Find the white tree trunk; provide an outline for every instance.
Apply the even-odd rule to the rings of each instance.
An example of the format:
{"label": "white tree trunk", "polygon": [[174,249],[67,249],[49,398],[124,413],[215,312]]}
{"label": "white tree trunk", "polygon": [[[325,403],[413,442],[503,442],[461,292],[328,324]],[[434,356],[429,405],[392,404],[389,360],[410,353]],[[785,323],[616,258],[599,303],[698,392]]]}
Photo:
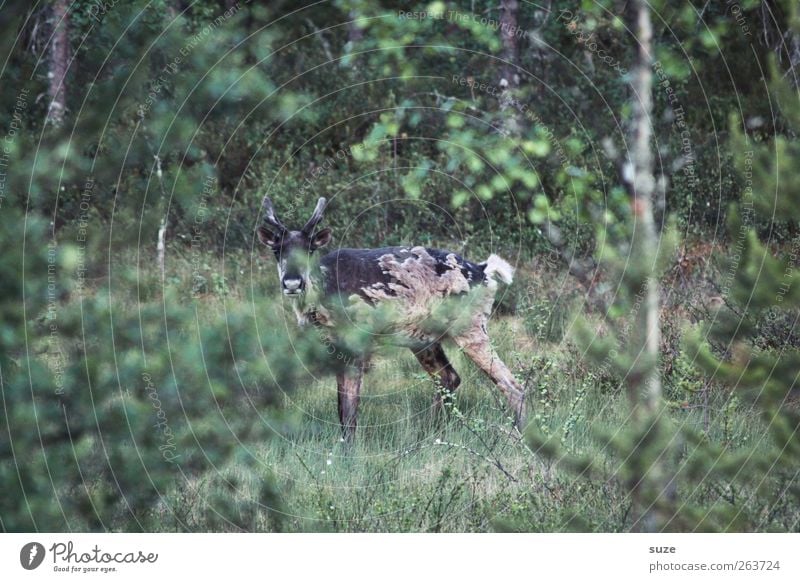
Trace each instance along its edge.
{"label": "white tree trunk", "polygon": [[49,54],[48,89],[50,101],[46,120],[55,125],[62,125],[66,109],[66,77],[71,55],[69,39],[69,20],[68,9],[70,4],[68,0],[56,0],[53,5],[51,15],[52,37]]}
{"label": "white tree trunk", "polygon": [[[632,290],[643,295],[641,307],[636,315],[634,340],[631,347],[640,354],[638,362],[628,376],[628,385],[634,419],[640,422],[638,429],[645,431],[653,430],[656,421],[661,398],[661,384],[659,362],[660,334],[659,309],[659,284],[656,267],[658,236],[654,221],[652,200],[655,189],[653,154],[651,147],[653,102],[652,95],[652,30],[649,7],[647,0],[634,0],[630,5],[638,49],[637,61],[633,73],[632,123],[630,140],[631,149],[623,170],[623,179],[631,196],[634,225],[631,268],[636,270],[630,278],[639,288]],[[658,531],[667,516],[661,515],[660,503],[674,495],[674,480],[670,478],[666,470],[668,459],[658,458],[639,475],[632,476],[635,480],[631,492],[634,515],[634,529],[646,532]]]}
{"label": "white tree trunk", "polygon": [[501,73],[499,83],[500,87],[499,106],[503,116],[502,128],[506,135],[518,136],[521,130],[516,103],[517,93],[520,83],[520,75],[516,66],[519,59],[519,51],[516,33],[518,25],[518,11],[519,5],[517,0],[502,0],[500,8],[500,33],[503,44],[500,67]]}
{"label": "white tree trunk", "polygon": [[636,40],[638,44],[638,54],[633,83],[634,95],[631,143],[632,147],[624,174],[624,179],[629,180],[628,188],[632,195],[635,237],[639,247],[633,251],[647,264],[638,266],[647,269],[644,292],[643,307],[637,315],[637,327],[645,333],[643,352],[647,365],[643,368],[636,396],[643,406],[643,412],[651,413],[656,409],[661,397],[660,371],[657,364],[660,345],[659,300],[659,284],[655,268],[658,240],[654,221],[652,200],[655,189],[655,181],[653,173],[653,156],[651,148],[652,130],[652,30],[649,8],[646,0],[634,0],[633,7],[636,26]]}

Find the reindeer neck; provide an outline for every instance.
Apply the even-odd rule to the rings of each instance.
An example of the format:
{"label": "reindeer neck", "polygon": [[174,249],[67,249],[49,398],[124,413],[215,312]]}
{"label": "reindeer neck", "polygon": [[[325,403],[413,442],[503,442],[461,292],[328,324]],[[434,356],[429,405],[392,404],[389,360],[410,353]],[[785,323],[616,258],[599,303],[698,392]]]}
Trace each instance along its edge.
{"label": "reindeer neck", "polygon": [[315,324],[319,324],[326,325],[328,320],[328,311],[321,306],[320,302],[323,288],[322,275],[318,262],[315,262],[310,271],[305,293],[293,303],[293,310],[300,325]]}

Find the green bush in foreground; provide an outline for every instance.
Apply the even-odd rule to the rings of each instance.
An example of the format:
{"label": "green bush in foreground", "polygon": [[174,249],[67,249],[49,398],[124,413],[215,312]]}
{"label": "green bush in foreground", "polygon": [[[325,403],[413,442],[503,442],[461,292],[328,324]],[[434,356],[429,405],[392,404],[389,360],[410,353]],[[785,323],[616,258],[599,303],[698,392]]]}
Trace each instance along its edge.
{"label": "green bush in foreground", "polygon": [[[0,245],[11,250],[0,258],[4,292],[0,296],[0,390],[3,408],[0,417],[0,527],[5,531],[155,530],[170,522],[176,530],[186,528],[171,497],[201,481],[216,491],[237,490],[243,481],[249,483],[247,499],[232,500],[230,495],[209,495],[196,510],[207,514],[202,528],[218,530],[255,529],[257,515],[262,528],[282,529],[271,473],[254,453],[252,448],[292,429],[291,415],[276,412],[276,404],[299,383],[310,379],[324,357],[324,346],[315,336],[299,336],[290,341],[281,314],[270,301],[241,302],[207,314],[204,305],[173,288],[164,289],[162,298],[130,305],[109,289],[134,284],[123,275],[98,290],[76,287],[77,278],[66,276],[82,257],[74,247],[19,245],[20,240],[43,240],[47,235],[40,220],[22,221],[12,212],[0,214]],[[69,303],[58,299],[71,293]]]}

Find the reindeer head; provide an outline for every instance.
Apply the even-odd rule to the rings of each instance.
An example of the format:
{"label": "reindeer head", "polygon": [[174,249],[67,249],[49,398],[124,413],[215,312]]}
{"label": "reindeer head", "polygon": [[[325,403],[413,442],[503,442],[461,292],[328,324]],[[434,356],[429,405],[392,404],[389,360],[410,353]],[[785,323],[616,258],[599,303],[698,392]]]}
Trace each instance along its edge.
{"label": "reindeer head", "polygon": [[310,258],[314,251],[327,245],[331,239],[331,231],[327,228],[314,232],[321,219],[326,205],[326,198],[320,198],[311,217],[301,230],[290,230],[276,217],[271,200],[265,195],[262,205],[264,213],[263,224],[258,227],[258,237],[263,244],[271,248],[276,258],[282,291],[285,296],[296,298],[302,296],[310,287]]}

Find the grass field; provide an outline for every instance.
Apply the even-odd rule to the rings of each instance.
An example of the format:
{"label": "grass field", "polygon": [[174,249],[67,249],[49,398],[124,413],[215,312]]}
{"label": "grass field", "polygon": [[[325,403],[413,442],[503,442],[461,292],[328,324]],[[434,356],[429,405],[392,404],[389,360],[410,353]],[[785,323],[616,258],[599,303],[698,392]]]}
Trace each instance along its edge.
{"label": "grass field", "polygon": [[[277,421],[265,410],[262,421],[274,429],[274,437],[259,445],[243,447],[241,454],[258,467],[258,471],[242,470],[235,464],[220,468],[227,486],[201,478],[179,479],[164,498],[159,521],[164,531],[246,530],[377,532],[522,530],[529,531],[627,531],[631,526],[631,500],[616,473],[623,460],[614,456],[596,436],[614,437],[628,422],[630,407],[617,379],[599,374],[566,335],[559,341],[546,341],[530,330],[550,328],[524,314],[540,317],[545,308],[495,317],[489,332],[501,357],[511,366],[528,391],[528,419],[532,429],[555,440],[568,452],[602,460],[603,472],[580,475],[531,447],[512,427],[509,412],[494,385],[453,347],[445,348],[463,380],[447,419],[435,419],[429,411],[436,388],[407,349],[386,347],[375,357],[362,391],[357,440],[351,449],[342,442],[336,410],[336,385],[334,375],[320,376],[283,394],[278,409],[284,412]],[[765,438],[764,426],[750,405],[719,386],[709,385],[707,394],[691,391],[702,387],[695,374],[683,370],[665,378],[665,394],[672,404],[664,410],[676,427],[687,426],[703,432],[710,441],[730,449],[759,443]],[[762,529],[791,529],[797,525],[798,508],[764,504],[753,491],[735,491],[730,483],[707,479],[699,487],[677,482],[677,494],[711,510],[716,504],[737,503],[750,515],[763,513]],[[196,300],[203,320],[224,317],[233,304],[247,300],[244,271],[235,264],[222,267],[232,274]],[[276,511],[268,511],[259,495],[262,478],[272,479]],[[224,498],[238,513],[235,526],[215,511],[214,500]],[[288,305],[278,300],[271,304],[292,329],[295,322]],[[267,269],[256,293],[274,293],[271,269]],[[694,454],[691,447],[682,445],[679,465]],[[187,289],[189,277],[175,277],[170,284]],[[570,326],[572,315],[561,315],[557,325]]]}
{"label": "grass field", "polygon": [[[113,255],[111,268],[94,264],[83,293],[66,295],[55,319],[65,360],[47,360],[52,370],[65,366],[72,428],[82,426],[61,449],[47,448],[48,462],[64,469],[58,502],[64,500],[69,528],[150,531],[309,531],[357,532],[586,531],[619,532],[635,528],[629,467],[638,462],[618,444],[631,436],[631,407],[621,378],[583,353],[573,330],[580,319],[604,334],[602,322],[586,313],[584,298],[569,276],[530,262],[522,264],[489,328],[494,347],[527,390],[529,428],[524,436],[513,428],[510,413],[496,386],[453,346],[444,346],[462,381],[448,414],[434,419],[431,409],[436,387],[407,348],[380,347],[364,380],[356,441],[352,448],[342,442],[337,413],[336,381],[317,336],[298,329],[290,304],[279,295],[273,260],[244,254],[220,256],[210,252],[199,257],[172,255],[163,281],[154,263],[134,254]],[[689,309],[707,293],[702,281],[715,278],[718,267],[709,259],[680,286],[665,280],[663,390],[670,466],[676,476],[671,483],[675,521],[668,530],[797,531],[800,511],[787,491],[796,480],[795,469],[768,470],[752,479],[719,476],[716,466],[730,462],[730,451],[766,458],[773,443],[763,414],[747,395],[709,379],[686,358],[680,339],[693,324]],[[50,418],[38,422],[47,430],[62,420],[61,400],[56,400]],[[50,354],[54,346],[48,333],[31,344],[38,352]],[[29,394],[22,352],[15,364],[22,372],[19,394]],[[726,510],[743,520],[710,519]],[[583,471],[575,459],[593,459],[591,471]],[[53,387],[42,385],[41,398],[53,398]],[[167,440],[176,463],[162,455]],[[63,465],[63,454],[76,455],[76,462]],[[681,428],[700,436],[703,448]],[[693,512],[689,521],[681,510],[684,505]],[[32,451],[42,446],[32,437]]]}

